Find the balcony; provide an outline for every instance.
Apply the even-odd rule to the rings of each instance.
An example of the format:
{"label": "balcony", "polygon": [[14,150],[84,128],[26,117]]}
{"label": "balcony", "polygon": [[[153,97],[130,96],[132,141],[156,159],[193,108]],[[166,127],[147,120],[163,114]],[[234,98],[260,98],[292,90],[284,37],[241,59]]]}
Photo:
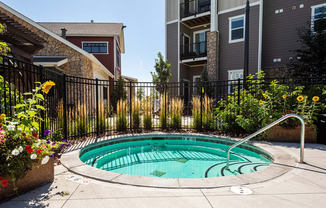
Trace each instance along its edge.
{"label": "balcony", "polygon": [[180,4],[180,15],[181,21],[182,21],[190,27],[206,24],[210,23],[211,0],[185,0],[185,2]]}
{"label": "balcony", "polygon": [[202,61],[200,62],[206,61],[207,53],[207,41],[202,41],[204,42],[200,42],[189,44],[185,44],[181,46],[180,53],[180,57],[182,61],[182,62],[186,63],[195,62]]}

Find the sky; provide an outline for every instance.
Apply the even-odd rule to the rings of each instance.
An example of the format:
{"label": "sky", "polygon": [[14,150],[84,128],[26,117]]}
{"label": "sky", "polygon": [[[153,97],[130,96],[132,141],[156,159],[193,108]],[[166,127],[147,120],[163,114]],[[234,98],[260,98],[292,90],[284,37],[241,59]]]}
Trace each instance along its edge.
{"label": "sky", "polygon": [[97,22],[122,23],[128,27],[125,30],[125,47],[126,53],[122,55],[122,74],[136,78],[140,81],[151,81],[152,79],[150,72],[154,70],[155,60],[158,52],[165,54],[165,0],[73,0],[2,0],[2,2],[36,22],[89,22],[93,20]]}

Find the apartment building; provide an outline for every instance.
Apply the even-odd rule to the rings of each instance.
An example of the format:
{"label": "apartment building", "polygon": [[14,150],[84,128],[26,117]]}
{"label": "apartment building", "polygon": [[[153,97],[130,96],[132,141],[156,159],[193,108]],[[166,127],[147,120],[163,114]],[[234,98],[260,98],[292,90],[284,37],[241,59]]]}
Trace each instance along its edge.
{"label": "apartment building", "polygon": [[[172,76],[170,80],[173,82],[183,81],[192,85],[199,81],[204,67],[206,65],[210,80],[234,80],[243,77],[244,57],[245,15],[245,10],[246,0],[166,0],[166,58],[171,64]],[[249,73],[253,74],[261,70],[270,72],[270,76],[279,75],[289,61],[301,57],[296,57],[294,50],[300,47],[297,41],[297,28],[304,26],[308,26],[310,22],[312,26],[317,25],[319,20],[326,18],[326,5],[325,0],[264,0],[250,0],[249,53]],[[195,87],[189,87],[189,93],[196,93]]]}

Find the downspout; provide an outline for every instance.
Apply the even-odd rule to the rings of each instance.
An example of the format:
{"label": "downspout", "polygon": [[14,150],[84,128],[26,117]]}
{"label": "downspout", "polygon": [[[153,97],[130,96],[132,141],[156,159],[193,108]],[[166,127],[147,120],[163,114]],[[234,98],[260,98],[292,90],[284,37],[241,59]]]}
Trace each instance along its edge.
{"label": "downspout", "polygon": [[260,0],[259,15],[259,38],[258,55],[258,72],[260,72],[262,68],[262,45],[263,39],[262,41],[263,29],[263,0]]}
{"label": "downspout", "polygon": [[[178,0],[178,8],[177,6],[178,10],[178,78],[177,82],[180,82],[180,69],[181,71],[180,67],[181,69],[180,64],[180,0]],[[180,95],[180,88],[178,88],[178,95]]]}

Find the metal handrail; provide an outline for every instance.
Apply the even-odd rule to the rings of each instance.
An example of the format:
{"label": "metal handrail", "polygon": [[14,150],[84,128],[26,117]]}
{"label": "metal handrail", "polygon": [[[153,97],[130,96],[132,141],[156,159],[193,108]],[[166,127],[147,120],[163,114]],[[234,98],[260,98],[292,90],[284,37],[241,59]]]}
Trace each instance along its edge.
{"label": "metal handrail", "polygon": [[298,115],[294,114],[289,114],[287,115],[286,115],[276,121],[261,129],[247,137],[240,141],[234,144],[230,147],[229,148],[227,152],[227,160],[226,169],[229,170],[229,166],[230,154],[231,150],[236,147],[256,136],[261,133],[267,130],[281,122],[288,118],[293,117],[297,118],[300,120],[301,124],[301,132],[300,151],[300,163],[303,163],[304,155],[304,148],[305,130],[305,124],[303,118]]}

